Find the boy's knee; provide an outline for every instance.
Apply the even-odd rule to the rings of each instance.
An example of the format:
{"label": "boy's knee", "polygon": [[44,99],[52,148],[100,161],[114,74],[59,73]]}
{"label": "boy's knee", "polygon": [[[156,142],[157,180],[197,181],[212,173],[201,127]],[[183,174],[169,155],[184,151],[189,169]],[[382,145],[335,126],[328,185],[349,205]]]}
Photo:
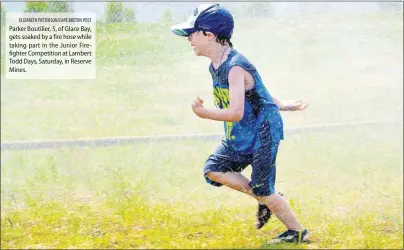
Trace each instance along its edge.
{"label": "boy's knee", "polygon": [[204,177],[207,183],[208,183],[214,186],[219,187],[223,185],[219,182],[219,180],[220,174],[224,174],[223,173],[208,171],[209,172],[205,172]]}
{"label": "boy's knee", "polygon": [[267,196],[257,196],[257,200],[262,203],[267,204],[267,205],[271,211],[275,212],[282,211],[284,207],[284,206],[288,204],[288,202],[283,196],[283,195],[276,193],[274,193]]}
{"label": "boy's knee", "polygon": [[208,172],[204,175],[208,178],[213,181],[214,181],[218,182],[220,178],[220,177],[223,173],[218,172],[214,172],[210,171],[211,172]]}

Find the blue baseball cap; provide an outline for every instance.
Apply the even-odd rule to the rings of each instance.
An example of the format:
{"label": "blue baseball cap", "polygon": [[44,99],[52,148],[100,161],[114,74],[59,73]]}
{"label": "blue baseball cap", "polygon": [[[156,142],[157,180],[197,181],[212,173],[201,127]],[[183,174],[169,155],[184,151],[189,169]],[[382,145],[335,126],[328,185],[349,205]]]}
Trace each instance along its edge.
{"label": "blue baseball cap", "polygon": [[195,8],[193,13],[188,19],[188,20],[182,23],[174,25],[171,28],[172,32],[177,35],[187,37],[192,33],[198,31],[207,31],[224,37],[231,38],[233,32],[234,26],[234,22],[233,17],[229,11],[223,7],[218,4],[203,4]]}

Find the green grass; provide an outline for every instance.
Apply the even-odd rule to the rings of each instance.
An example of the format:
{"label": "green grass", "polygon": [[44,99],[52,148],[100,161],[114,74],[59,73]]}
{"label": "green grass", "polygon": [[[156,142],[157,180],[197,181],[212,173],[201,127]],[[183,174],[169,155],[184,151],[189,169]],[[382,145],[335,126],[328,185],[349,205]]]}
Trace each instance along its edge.
{"label": "green grass", "polygon": [[[103,148],[83,148],[14,152],[2,152],[2,248],[226,248],[325,248],[329,249],[364,248],[402,248],[403,244],[402,139],[402,123],[375,128],[361,128],[331,133],[315,133],[290,136],[283,142],[279,153],[277,175],[277,190],[284,192],[301,223],[312,231],[312,243],[308,245],[266,245],[267,241],[284,229],[278,219],[272,219],[262,231],[255,231],[254,226],[256,202],[249,197],[227,188],[215,188],[205,183],[202,174],[203,162],[212,151],[217,142],[192,141],[155,143]],[[244,173],[249,176],[251,168]]]}
{"label": "green grass", "polygon": [[[213,107],[213,98],[207,58],[196,58],[187,41],[172,34],[167,24],[97,25],[97,78],[93,80],[6,80],[2,74],[1,95],[1,114],[2,140],[61,139],[87,137],[160,134],[219,132],[223,130],[222,124],[198,119],[191,111],[190,104],[199,95],[204,99],[207,107]],[[379,14],[348,15],[303,15],[280,19],[246,20],[238,19],[233,41],[236,48],[246,55],[258,68],[271,94],[282,100],[300,98],[308,100],[311,108],[301,113],[284,113],[285,124],[289,126],[319,123],[361,120],[401,119],[402,106],[403,57],[402,14],[383,13]]]}

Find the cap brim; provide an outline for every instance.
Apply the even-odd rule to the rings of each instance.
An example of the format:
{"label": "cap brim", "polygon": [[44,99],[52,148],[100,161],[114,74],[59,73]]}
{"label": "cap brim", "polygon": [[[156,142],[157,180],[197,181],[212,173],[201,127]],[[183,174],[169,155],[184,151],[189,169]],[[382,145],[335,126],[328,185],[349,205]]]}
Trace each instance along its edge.
{"label": "cap brim", "polygon": [[177,24],[172,26],[171,29],[172,31],[175,35],[187,37],[192,33],[196,31],[197,31],[189,22],[185,22],[183,23]]}

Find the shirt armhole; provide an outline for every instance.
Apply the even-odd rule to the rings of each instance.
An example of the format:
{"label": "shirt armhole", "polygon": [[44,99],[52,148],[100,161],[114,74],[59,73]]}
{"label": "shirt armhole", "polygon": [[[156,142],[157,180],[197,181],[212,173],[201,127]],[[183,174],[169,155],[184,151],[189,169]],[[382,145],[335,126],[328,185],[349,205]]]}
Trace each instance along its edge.
{"label": "shirt armhole", "polygon": [[250,74],[254,80],[254,87],[251,89],[255,89],[256,87],[257,80],[258,80],[255,75],[254,72],[256,72],[256,70],[253,65],[252,67],[253,67],[252,69],[244,64],[245,63],[238,63],[238,62],[230,64],[228,68],[228,72],[230,72],[231,68],[235,66],[238,66],[242,68]]}

